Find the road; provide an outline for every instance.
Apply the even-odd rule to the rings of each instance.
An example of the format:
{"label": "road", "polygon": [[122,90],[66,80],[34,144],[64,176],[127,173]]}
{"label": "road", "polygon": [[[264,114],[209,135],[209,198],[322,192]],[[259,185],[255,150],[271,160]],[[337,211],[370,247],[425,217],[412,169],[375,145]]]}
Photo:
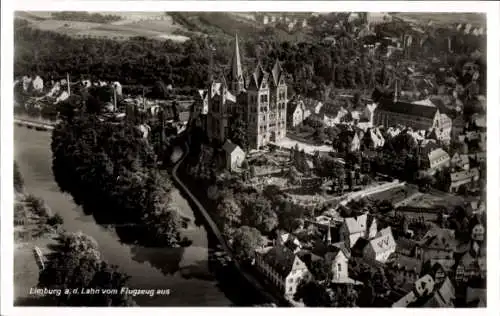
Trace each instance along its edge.
{"label": "road", "polygon": [[227,244],[225,239],[217,226],[205,208],[187,187],[180,179],[177,174],[179,166],[183,163],[189,152],[188,145],[184,144],[185,148],[183,157],[179,160],[172,170],[172,178],[177,184],[188,196],[196,206],[203,216],[220,243],[224,252],[229,255],[233,259],[232,261],[237,269],[239,270],[246,281],[253,285],[258,292],[262,294],[265,298],[271,302],[278,304],[280,303],[278,299],[273,296],[274,295],[269,294],[267,290],[263,288],[259,281],[251,274],[245,271],[237,260],[234,260],[234,254],[230,248]]}

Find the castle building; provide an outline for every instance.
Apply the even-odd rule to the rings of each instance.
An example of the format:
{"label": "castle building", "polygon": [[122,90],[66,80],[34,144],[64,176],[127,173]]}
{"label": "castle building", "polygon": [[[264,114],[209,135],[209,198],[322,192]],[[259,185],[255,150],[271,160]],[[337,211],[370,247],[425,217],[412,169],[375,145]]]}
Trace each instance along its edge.
{"label": "castle building", "polygon": [[246,83],[243,73],[237,35],[236,37],[234,54],[232,58],[231,67],[227,80],[223,77],[216,81],[212,82],[208,90],[207,135],[210,140],[222,143],[227,139],[230,131],[231,120],[238,116],[246,123],[247,128],[248,144],[250,149],[257,149],[270,143],[280,141],[286,134],[287,90],[284,72],[278,59],[270,70],[266,71],[259,62]]}

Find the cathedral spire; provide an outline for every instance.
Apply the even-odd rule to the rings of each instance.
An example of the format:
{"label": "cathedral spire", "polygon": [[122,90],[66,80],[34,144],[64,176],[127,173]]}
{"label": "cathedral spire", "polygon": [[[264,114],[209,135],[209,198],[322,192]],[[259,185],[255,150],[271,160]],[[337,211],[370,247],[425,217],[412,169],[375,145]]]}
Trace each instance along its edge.
{"label": "cathedral spire", "polygon": [[234,54],[232,58],[231,68],[230,75],[231,79],[230,81],[231,89],[236,95],[240,93],[244,88],[243,73],[241,63],[241,59],[239,49],[238,36],[236,33],[235,40],[235,47]]}
{"label": "cathedral spire", "polygon": [[242,72],[240,54],[239,49],[238,36],[236,33],[235,42],[235,48],[233,57],[232,61],[231,72],[233,81],[234,80],[236,80],[242,76]]}

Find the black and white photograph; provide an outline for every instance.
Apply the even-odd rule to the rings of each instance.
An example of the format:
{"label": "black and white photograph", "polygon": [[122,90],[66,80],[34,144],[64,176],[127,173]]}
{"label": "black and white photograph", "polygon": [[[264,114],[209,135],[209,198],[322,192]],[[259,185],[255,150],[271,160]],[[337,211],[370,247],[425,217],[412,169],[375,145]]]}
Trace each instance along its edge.
{"label": "black and white photograph", "polygon": [[[497,150],[499,135],[490,133],[487,115],[498,125],[498,112],[493,112],[488,85],[498,86],[498,74],[487,76],[488,37],[499,30],[488,28],[488,12],[443,12],[368,11],[361,4],[357,10],[339,11],[333,5],[288,11],[285,2],[269,11],[255,3],[251,11],[233,11],[220,0],[216,10],[172,10],[166,0],[162,11],[138,5],[130,12],[126,0],[112,10],[101,11],[95,4],[83,10],[12,10],[12,72],[2,76],[2,108],[12,109],[12,197],[12,219],[2,207],[2,226],[10,226],[13,308],[20,307],[284,307],[377,308],[454,308],[485,309],[495,302],[487,301],[490,271],[498,269],[498,224],[498,205],[491,207],[489,199],[498,203],[498,187],[489,187],[488,169],[496,164],[494,176],[498,178],[498,157],[487,159],[487,150]],[[11,185],[2,175],[2,187]],[[432,1],[422,6],[432,11]]]}

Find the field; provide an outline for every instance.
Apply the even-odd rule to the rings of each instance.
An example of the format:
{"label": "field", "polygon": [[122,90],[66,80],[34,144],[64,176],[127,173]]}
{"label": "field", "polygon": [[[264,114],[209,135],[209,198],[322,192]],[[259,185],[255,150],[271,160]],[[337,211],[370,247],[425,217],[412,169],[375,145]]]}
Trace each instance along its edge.
{"label": "field", "polygon": [[482,14],[474,13],[444,13],[429,12],[424,15],[421,13],[416,13],[406,12],[404,13],[395,13],[392,15],[404,20],[415,23],[420,24],[427,24],[430,20],[436,25],[447,25],[452,26],[456,23],[469,23],[474,26],[481,27],[486,27],[486,16]]}
{"label": "field", "polygon": [[[204,12],[170,12],[168,15],[162,12],[91,12],[105,15],[109,14],[121,16],[121,20],[109,23],[93,23],[52,19],[50,12],[35,12],[17,11],[14,16],[29,21],[35,27],[43,30],[57,32],[71,36],[80,37],[97,37],[124,40],[130,37],[141,36],[163,40],[168,39],[181,42],[187,40],[194,35],[206,34],[213,36],[232,38],[237,33],[241,38],[254,37],[258,31],[263,31],[266,27],[255,19],[255,13]],[[310,36],[305,30],[290,32],[277,28],[272,28],[272,33],[281,40],[294,42],[307,40]]]}
{"label": "field", "polygon": [[[75,37],[97,37],[114,39],[119,40],[140,36],[162,40],[168,39],[182,42],[188,40],[188,37],[174,34],[177,31],[181,31],[185,30],[182,26],[174,24],[173,19],[169,16],[159,16],[157,12],[145,13],[140,13],[144,20],[139,19],[140,16],[124,17],[126,19],[110,24],[73,21],[68,21],[51,19],[49,14],[41,15],[37,12],[35,13],[29,12],[16,12],[16,16],[29,21],[36,28],[47,31],[52,31]],[[152,19],[146,19],[146,14],[154,14],[154,17],[149,17]],[[126,12],[119,15],[126,15]],[[132,14],[135,12],[128,12]]]}

